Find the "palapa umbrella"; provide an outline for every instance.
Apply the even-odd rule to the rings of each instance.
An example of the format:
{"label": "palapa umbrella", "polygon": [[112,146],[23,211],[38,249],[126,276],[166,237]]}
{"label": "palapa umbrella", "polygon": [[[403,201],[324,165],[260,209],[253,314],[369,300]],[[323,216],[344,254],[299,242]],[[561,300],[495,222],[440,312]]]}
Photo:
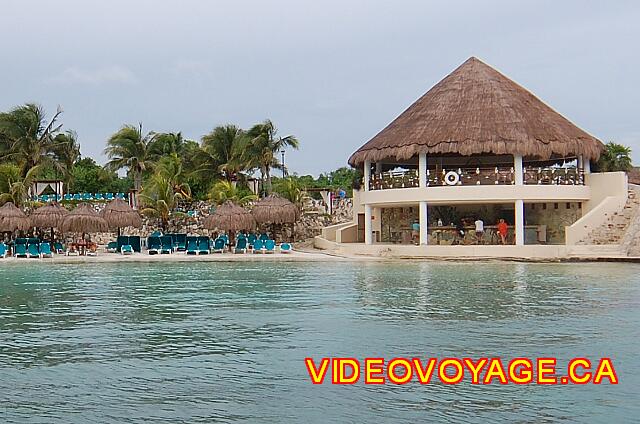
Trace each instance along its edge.
{"label": "palapa umbrella", "polygon": [[205,218],[203,223],[204,227],[211,230],[218,229],[230,232],[230,231],[249,230],[255,228],[256,222],[251,212],[237,205],[230,201],[227,201],[216,209],[214,213]]}
{"label": "palapa umbrella", "polygon": [[62,222],[62,230],[65,232],[71,232],[82,233],[84,238],[85,233],[105,232],[108,231],[108,225],[105,219],[100,216],[89,204],[82,204],[66,215]]}
{"label": "palapa umbrella", "polygon": [[61,229],[63,218],[69,213],[67,209],[56,203],[52,203],[34,210],[30,215],[33,226],[41,228],[51,228],[51,240],[53,243],[54,233],[54,227],[60,229]]}
{"label": "palapa umbrella", "polygon": [[257,223],[274,224],[292,223],[296,222],[299,216],[299,211],[298,207],[288,200],[276,194],[271,194],[255,203],[252,209],[252,214]]}
{"label": "palapa umbrella", "polygon": [[140,214],[129,205],[128,203],[121,199],[114,199],[105,207],[101,213],[101,215],[106,221],[110,228],[117,228],[117,234],[120,235],[120,229],[124,227],[133,227],[138,228],[142,226],[142,220]]}
{"label": "palapa umbrella", "polygon": [[300,211],[298,207],[287,199],[284,198],[276,194],[272,194],[259,200],[252,208],[252,214],[258,224],[293,224],[298,220]]}
{"label": "palapa umbrella", "polygon": [[32,227],[31,221],[25,213],[11,202],[6,202],[0,209],[0,232],[12,232],[19,230],[25,231]]}

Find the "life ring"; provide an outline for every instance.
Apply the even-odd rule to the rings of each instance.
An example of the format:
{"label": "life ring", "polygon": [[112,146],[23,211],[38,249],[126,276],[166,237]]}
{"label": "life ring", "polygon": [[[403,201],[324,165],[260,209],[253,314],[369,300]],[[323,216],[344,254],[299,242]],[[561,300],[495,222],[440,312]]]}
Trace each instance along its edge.
{"label": "life ring", "polygon": [[460,179],[459,174],[453,171],[450,171],[445,174],[444,179],[444,180],[446,184],[451,186],[456,185],[458,184]]}

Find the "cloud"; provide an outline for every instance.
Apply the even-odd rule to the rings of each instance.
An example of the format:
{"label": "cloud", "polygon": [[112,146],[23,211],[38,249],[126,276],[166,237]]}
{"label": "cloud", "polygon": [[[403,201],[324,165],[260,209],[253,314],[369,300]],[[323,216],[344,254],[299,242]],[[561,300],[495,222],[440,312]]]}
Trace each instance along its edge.
{"label": "cloud", "polygon": [[171,65],[171,72],[177,75],[185,76],[183,75],[204,76],[211,75],[211,70],[208,64],[204,62],[195,60],[181,60]]}
{"label": "cloud", "polygon": [[50,81],[57,83],[70,84],[75,83],[97,85],[108,83],[112,83],[131,84],[137,82],[135,75],[129,69],[116,65],[89,70],[76,67],[68,67],[60,74],[50,79]]}

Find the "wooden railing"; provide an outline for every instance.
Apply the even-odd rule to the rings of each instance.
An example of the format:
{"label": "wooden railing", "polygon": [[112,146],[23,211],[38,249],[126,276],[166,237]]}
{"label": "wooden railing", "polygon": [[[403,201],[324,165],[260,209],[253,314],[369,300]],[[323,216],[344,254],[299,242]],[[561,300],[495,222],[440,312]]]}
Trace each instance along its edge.
{"label": "wooden railing", "polygon": [[[458,168],[428,169],[426,183],[428,187],[442,186],[477,185],[515,185],[515,171],[513,167],[494,167]],[[530,185],[584,185],[584,172],[583,168],[567,167],[563,168],[555,167],[540,167],[531,166],[523,168],[523,184]],[[369,190],[378,190],[419,187],[419,177],[416,169],[400,171],[391,171],[372,174],[369,183]]]}

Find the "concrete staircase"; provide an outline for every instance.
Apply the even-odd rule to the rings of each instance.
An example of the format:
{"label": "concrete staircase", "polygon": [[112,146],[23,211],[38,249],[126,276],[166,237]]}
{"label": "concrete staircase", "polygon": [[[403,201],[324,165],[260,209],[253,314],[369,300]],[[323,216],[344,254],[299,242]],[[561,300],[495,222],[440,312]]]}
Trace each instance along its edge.
{"label": "concrete staircase", "polygon": [[624,208],[619,212],[615,213],[602,225],[591,231],[584,239],[577,243],[577,245],[587,245],[592,248],[595,246],[607,246],[604,250],[608,249],[615,250],[614,247],[621,251],[627,250],[622,245],[626,240],[628,231],[632,223],[635,222],[640,210],[640,187],[629,185],[628,197]]}

